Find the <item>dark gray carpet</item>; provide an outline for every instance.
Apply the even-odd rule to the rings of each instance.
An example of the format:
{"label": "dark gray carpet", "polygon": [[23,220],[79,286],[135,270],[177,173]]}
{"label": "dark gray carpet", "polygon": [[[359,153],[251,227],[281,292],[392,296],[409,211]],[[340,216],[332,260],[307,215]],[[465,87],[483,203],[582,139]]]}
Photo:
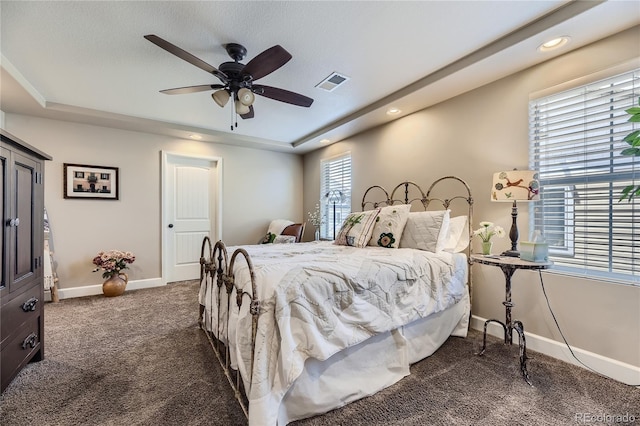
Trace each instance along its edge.
{"label": "dark gray carpet", "polygon": [[[172,283],[165,287],[125,292],[123,296],[112,298],[98,296],[66,300],[45,305],[45,360],[26,367],[0,397],[0,425],[241,425],[246,423],[206,339],[197,326],[197,282]],[[529,370],[535,387],[529,387],[522,379],[518,368],[517,347],[508,347],[492,338],[485,357],[473,356],[481,339],[479,332],[472,332],[467,339],[450,338],[436,354],[412,367],[412,374],[387,390],[321,416],[296,422],[295,426],[358,425],[549,425],[576,424],[576,414],[583,413],[600,416],[631,415],[640,424],[640,390],[630,387],[536,353],[530,353]],[[588,424],[612,424],[610,417]]]}

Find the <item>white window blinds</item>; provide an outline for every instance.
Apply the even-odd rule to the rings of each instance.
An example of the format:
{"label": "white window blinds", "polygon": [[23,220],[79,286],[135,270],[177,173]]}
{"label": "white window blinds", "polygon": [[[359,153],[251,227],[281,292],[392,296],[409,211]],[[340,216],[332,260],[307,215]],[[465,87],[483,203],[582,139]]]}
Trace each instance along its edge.
{"label": "white window blinds", "polygon": [[321,161],[321,180],[320,203],[321,213],[325,219],[320,229],[320,238],[334,239],[334,229],[336,235],[339,230],[342,223],[346,217],[351,211],[351,156],[349,152],[336,157]]}
{"label": "white window blinds", "polygon": [[637,105],[640,94],[640,69],[586,85],[530,101],[530,131],[531,167],[539,172],[541,188],[541,201],[531,204],[530,229],[540,230],[550,245],[550,256],[555,264],[555,269],[579,275],[625,282],[640,286],[640,199],[619,201],[623,187],[640,184],[640,157],[621,155],[621,151],[630,146],[622,139],[640,125],[628,122],[629,115],[625,110]]}

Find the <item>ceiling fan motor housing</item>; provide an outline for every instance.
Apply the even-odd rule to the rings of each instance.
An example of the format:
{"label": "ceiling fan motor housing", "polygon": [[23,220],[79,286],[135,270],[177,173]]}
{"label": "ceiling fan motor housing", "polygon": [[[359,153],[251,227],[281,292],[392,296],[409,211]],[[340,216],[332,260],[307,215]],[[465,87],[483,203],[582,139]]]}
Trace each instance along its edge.
{"label": "ceiling fan motor housing", "polygon": [[253,91],[252,86],[252,77],[247,74],[242,74],[245,65],[238,62],[227,62],[220,64],[219,69],[229,78],[226,85],[229,92],[236,93],[243,88]]}
{"label": "ceiling fan motor housing", "polygon": [[237,62],[225,62],[219,65],[219,70],[223,72],[231,80],[235,80],[239,78],[243,69],[244,69],[245,65],[241,63]]}

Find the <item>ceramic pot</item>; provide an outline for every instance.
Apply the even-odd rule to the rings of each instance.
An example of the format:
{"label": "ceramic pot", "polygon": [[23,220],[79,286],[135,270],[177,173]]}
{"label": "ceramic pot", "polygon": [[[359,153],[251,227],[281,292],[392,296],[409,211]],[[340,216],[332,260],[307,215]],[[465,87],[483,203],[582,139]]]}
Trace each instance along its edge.
{"label": "ceramic pot", "polygon": [[492,242],[490,241],[486,242],[482,242],[482,254],[485,255],[489,255],[491,254],[492,246]]}
{"label": "ceramic pot", "polygon": [[125,290],[126,286],[128,282],[128,277],[126,273],[121,272],[117,275],[113,275],[104,282],[102,287],[104,296],[109,297],[119,296],[123,294]]}

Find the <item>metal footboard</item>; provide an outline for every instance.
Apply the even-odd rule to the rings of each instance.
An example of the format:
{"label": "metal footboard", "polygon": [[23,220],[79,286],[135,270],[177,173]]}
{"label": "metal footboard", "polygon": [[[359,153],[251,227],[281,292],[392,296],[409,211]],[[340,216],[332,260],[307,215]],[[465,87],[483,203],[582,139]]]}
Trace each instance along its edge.
{"label": "metal footboard", "polygon": [[[213,247],[209,237],[204,237],[202,244],[200,262],[200,271],[201,293],[209,287],[209,306],[217,308],[217,319],[215,324],[208,324],[209,319],[205,314],[205,306],[201,304],[199,323],[205,333],[229,383],[244,413],[248,418],[248,398],[249,390],[245,388],[240,372],[231,367],[229,324],[231,309],[241,309],[243,304],[248,299],[250,304],[249,311],[252,316],[251,351],[250,363],[246,382],[251,385],[258,319],[260,312],[260,303],[257,296],[254,268],[250,257],[246,250],[239,248],[234,251],[230,258],[225,244],[221,241],[217,241]],[[234,277],[234,267],[236,260],[239,256],[243,257],[248,266],[251,283],[251,292],[236,287]],[[235,307],[232,301],[235,290]]]}

